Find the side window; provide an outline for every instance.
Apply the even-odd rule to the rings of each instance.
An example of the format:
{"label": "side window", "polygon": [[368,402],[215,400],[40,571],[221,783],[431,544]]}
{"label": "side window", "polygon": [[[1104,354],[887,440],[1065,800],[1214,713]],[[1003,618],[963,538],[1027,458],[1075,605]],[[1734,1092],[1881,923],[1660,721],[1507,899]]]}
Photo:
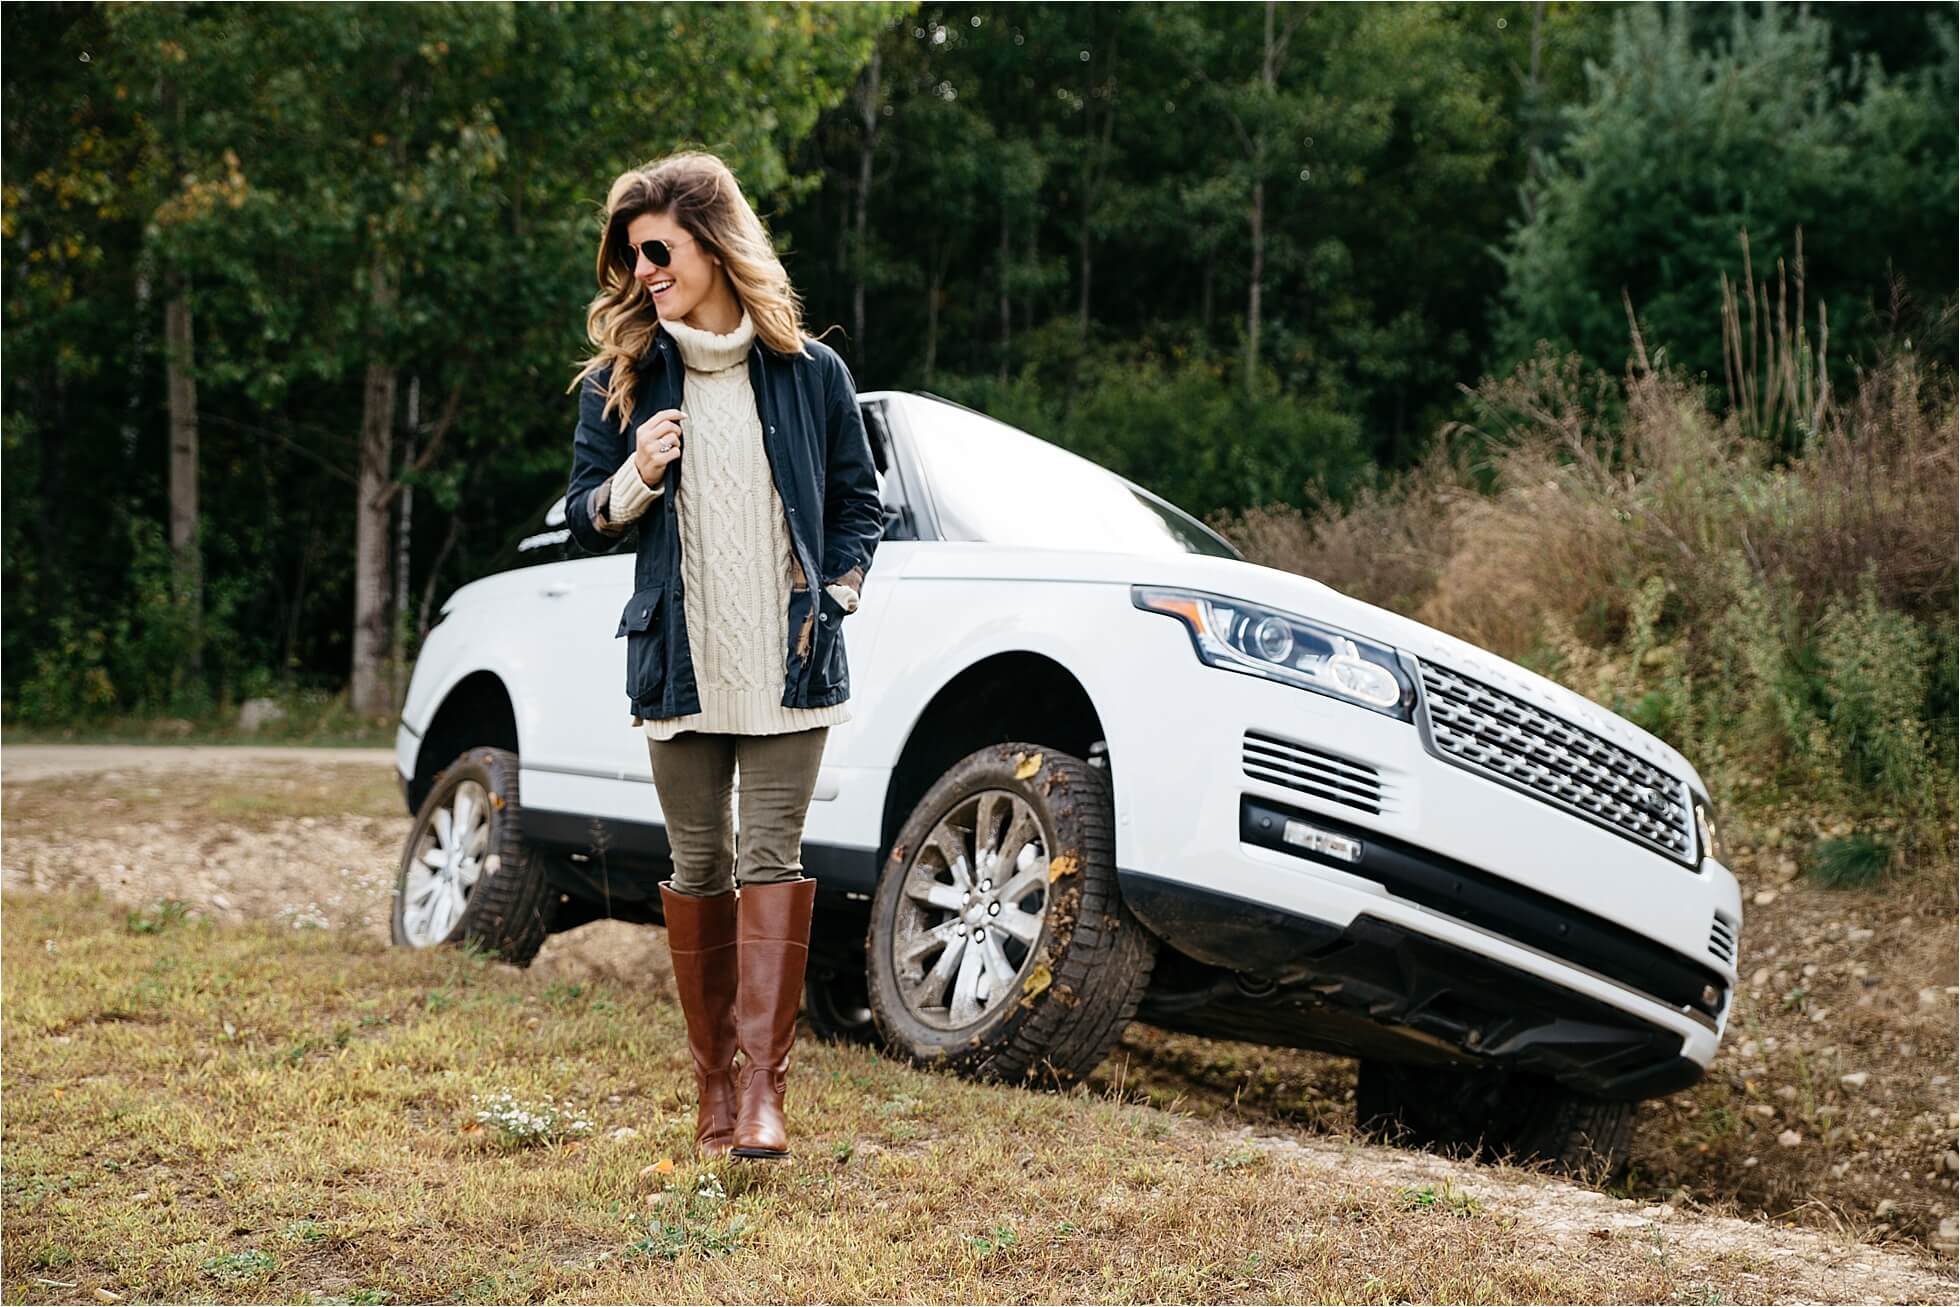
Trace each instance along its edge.
{"label": "side window", "polygon": [[883,538],[891,540],[918,540],[916,517],[907,500],[903,478],[894,471],[891,456],[892,438],[883,403],[875,402],[862,406],[866,429],[871,446],[884,516]]}
{"label": "side window", "polygon": [[[508,542],[495,558],[489,570],[495,572],[591,557],[572,541],[565,510],[566,496],[561,492],[548,506],[528,519],[514,539]],[[630,552],[637,546],[636,531],[629,529],[607,553]]]}

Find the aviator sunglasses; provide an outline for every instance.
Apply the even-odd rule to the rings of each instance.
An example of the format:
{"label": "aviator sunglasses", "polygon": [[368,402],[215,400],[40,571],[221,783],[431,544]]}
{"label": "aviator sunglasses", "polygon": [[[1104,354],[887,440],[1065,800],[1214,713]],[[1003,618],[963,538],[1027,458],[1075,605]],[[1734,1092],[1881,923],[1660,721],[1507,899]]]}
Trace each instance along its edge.
{"label": "aviator sunglasses", "polygon": [[[657,267],[665,268],[671,264],[672,248],[667,242],[657,239],[651,239],[635,244],[629,241],[625,243],[623,255],[629,271],[637,265],[633,254],[636,249]],[[677,245],[690,243],[694,238],[686,238],[672,244]]]}

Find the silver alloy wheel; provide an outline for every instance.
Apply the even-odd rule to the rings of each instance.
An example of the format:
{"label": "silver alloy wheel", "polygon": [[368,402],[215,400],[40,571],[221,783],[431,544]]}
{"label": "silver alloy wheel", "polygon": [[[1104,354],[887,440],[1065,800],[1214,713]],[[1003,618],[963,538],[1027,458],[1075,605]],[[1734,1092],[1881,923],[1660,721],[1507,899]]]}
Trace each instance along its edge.
{"label": "silver alloy wheel", "polygon": [[1040,937],[1048,906],[1049,853],[1038,816],[1027,802],[1014,792],[989,788],[963,800],[941,817],[911,862],[897,910],[892,961],[906,1007],[918,1020],[937,1029],[956,1030],[974,1024],[1011,999]]}
{"label": "silver alloy wheel", "polygon": [[428,947],[445,941],[464,911],[467,899],[483,870],[490,833],[490,805],[486,789],[476,780],[463,780],[434,814],[418,845],[403,888],[402,925],[407,942],[414,947]]}

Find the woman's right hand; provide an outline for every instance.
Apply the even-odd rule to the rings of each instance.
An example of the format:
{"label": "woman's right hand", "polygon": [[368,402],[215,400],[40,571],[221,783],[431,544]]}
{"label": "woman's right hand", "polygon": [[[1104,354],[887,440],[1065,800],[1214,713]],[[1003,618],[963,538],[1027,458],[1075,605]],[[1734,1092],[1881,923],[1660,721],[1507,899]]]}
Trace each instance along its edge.
{"label": "woman's right hand", "polygon": [[635,466],[645,484],[655,486],[663,478],[666,465],[680,457],[682,439],[679,420],[686,416],[683,410],[667,409],[657,413],[641,424],[636,433]]}

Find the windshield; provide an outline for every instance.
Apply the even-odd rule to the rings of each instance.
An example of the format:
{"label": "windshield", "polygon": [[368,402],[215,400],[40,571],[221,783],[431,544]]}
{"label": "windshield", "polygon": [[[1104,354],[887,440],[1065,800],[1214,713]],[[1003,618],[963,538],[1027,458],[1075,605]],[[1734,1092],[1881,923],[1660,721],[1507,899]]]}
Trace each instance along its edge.
{"label": "windshield", "polygon": [[984,415],[941,401],[920,398],[911,405],[914,435],[943,536],[955,540],[1139,554],[1185,553],[1244,558],[1230,543],[1172,504],[1091,461]]}

